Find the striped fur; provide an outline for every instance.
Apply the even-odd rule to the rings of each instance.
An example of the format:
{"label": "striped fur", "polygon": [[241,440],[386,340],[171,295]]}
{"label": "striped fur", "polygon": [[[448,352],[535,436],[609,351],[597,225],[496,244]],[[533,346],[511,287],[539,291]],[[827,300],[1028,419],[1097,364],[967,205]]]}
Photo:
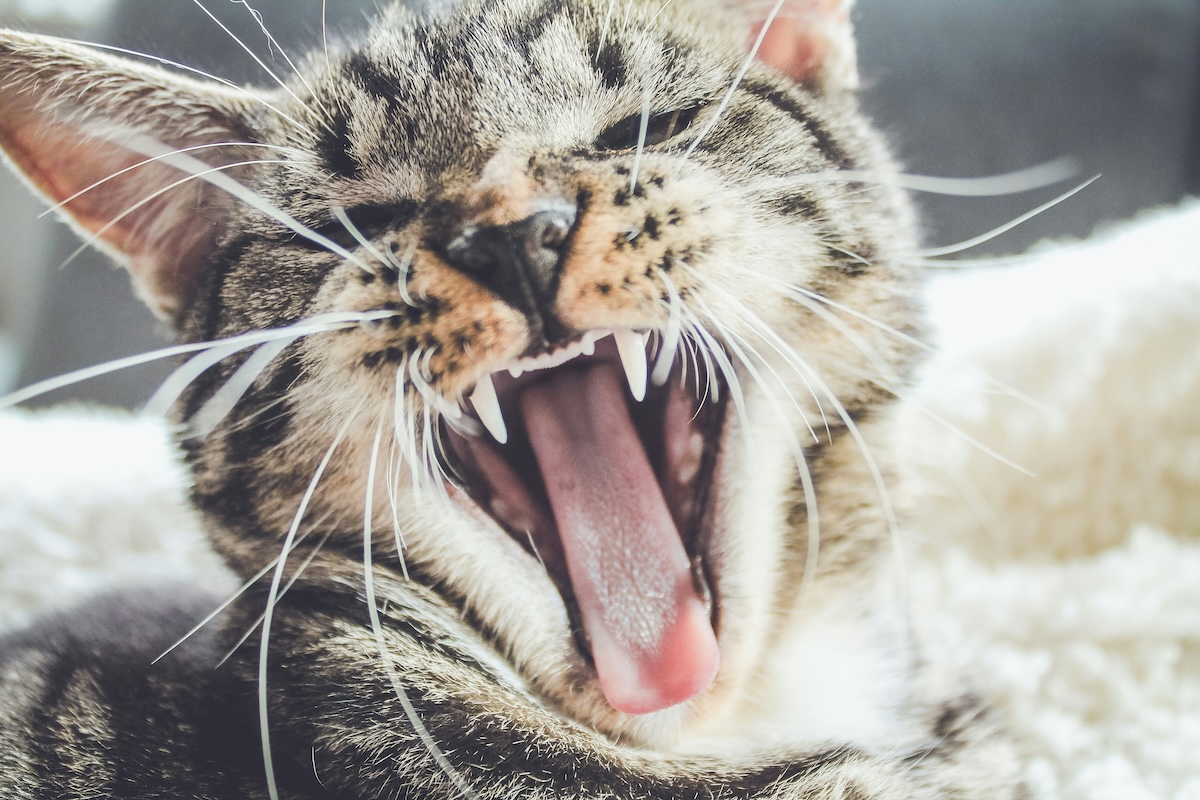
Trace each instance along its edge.
{"label": "striped fur", "polygon": [[[888,401],[911,367],[920,315],[913,298],[911,210],[886,178],[894,167],[856,106],[845,51],[831,56],[829,71],[787,75],[755,62],[728,96],[762,14],[690,0],[609,5],[607,0],[480,0],[450,11],[386,10],[366,41],[330,57],[316,52],[286,88],[247,95],[23,33],[0,34],[0,145],[33,185],[129,266],[144,296],[191,342],[211,341],[343,312],[382,312],[384,319],[301,337],[277,354],[211,433],[180,438],[195,479],[193,498],[219,554],[248,580],[294,542],[280,576],[293,581],[272,611],[265,696],[279,797],[456,797],[460,779],[482,798],[540,797],[1000,798],[1017,796],[1015,753],[980,699],[935,679],[907,625],[896,573]],[[712,687],[687,703],[646,715],[621,714],[606,703],[564,596],[531,549],[508,535],[437,476],[437,431],[482,375],[534,346],[533,318],[449,261],[450,239],[467,224],[502,226],[525,218],[547,197],[569,198],[580,214],[554,285],[553,324],[570,331],[622,328],[656,331],[665,342],[682,319],[694,347],[728,363],[700,550],[716,596],[723,665]],[[194,601],[115,597],[113,614],[72,615],[0,643],[0,785],[6,797],[267,797],[258,728],[259,638],[254,632],[271,593],[269,569],[196,643],[149,667]],[[138,167],[77,199],[72,192],[151,153],[137,132],[219,168],[298,224],[291,227],[203,179],[179,187],[179,159]],[[197,376],[174,407],[179,421],[192,420],[252,356],[245,350]],[[688,134],[643,148],[627,146],[648,97],[654,113],[696,110]],[[370,497],[371,570],[364,572],[364,503]],[[161,197],[106,227],[133,200],[167,188]],[[810,3],[835,14],[833,30],[847,30],[842,3]],[[370,245],[349,236],[333,210],[342,209]],[[331,250],[297,228],[334,240],[352,259]],[[382,624],[374,631],[365,601],[373,593]],[[145,629],[141,642],[126,639],[130,615]],[[408,699],[436,751],[403,708]]]}

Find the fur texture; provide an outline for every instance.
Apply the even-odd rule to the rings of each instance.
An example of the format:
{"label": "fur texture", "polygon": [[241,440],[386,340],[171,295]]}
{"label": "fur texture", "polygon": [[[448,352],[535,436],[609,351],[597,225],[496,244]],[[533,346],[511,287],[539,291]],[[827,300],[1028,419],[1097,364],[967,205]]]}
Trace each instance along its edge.
{"label": "fur texture", "polygon": [[[907,377],[918,330],[910,213],[884,149],[856,109],[842,4],[810,3],[821,25],[795,27],[791,52],[775,36],[762,53],[791,76],[748,57],[746,43],[774,17],[682,0],[665,6],[501,0],[421,16],[394,6],[365,43],[329,60],[316,55],[290,84],[268,94],[207,85],[54,41],[15,33],[0,38],[0,145],[32,184],[128,266],[144,297],[199,351],[151,404],[173,407],[193,479],[192,498],[215,549],[247,586],[220,623],[164,674],[145,662],[175,617],[169,612],[127,650],[77,617],[5,644],[4,774],[17,796],[104,789],[116,796],[449,796],[465,790],[484,796],[1008,797],[1018,792],[1016,755],[978,695],[938,681],[924,662],[897,584],[899,523],[893,498],[889,402]],[[609,473],[595,481],[615,519],[589,540],[569,522],[583,476],[620,437],[641,449],[617,471],[642,467],[653,490]],[[685,658],[687,691],[657,683],[645,705],[627,664],[674,663],[677,632],[687,651],[719,646],[719,668],[702,654]],[[571,404],[613,428],[564,462],[562,435],[542,433]],[[620,510],[645,495],[676,537],[637,553],[645,516]],[[639,401],[649,370],[657,386],[640,406],[613,392],[627,377]],[[582,352],[568,364],[522,379],[518,373]]]}

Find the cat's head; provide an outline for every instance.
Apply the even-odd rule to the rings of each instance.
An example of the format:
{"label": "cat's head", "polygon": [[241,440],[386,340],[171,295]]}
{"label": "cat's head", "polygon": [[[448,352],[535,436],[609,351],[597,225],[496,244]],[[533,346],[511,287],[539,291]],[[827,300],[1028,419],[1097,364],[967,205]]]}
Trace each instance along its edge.
{"label": "cat's head", "polygon": [[[247,577],[270,563],[290,534],[359,560],[365,528],[374,536],[377,569],[401,569],[449,599],[548,705],[607,733],[666,746],[686,731],[710,731],[751,699],[747,688],[797,604],[809,557],[812,486],[835,468],[820,461],[828,432],[869,416],[909,353],[893,329],[909,328],[908,207],[884,179],[891,165],[855,108],[853,54],[846,4],[813,0],[720,7],[698,0],[655,2],[490,0],[427,16],[391,8],[363,44],[329,56],[317,52],[284,87],[251,91],[187,78],[66,44],[13,33],[0,38],[0,143],[14,164],[91,239],[129,266],[141,295],[190,342],[230,341],[200,354],[175,407],[196,479],[195,496],[223,553]],[[821,552],[828,574],[870,557],[879,543],[868,535],[846,544],[832,529]]]}

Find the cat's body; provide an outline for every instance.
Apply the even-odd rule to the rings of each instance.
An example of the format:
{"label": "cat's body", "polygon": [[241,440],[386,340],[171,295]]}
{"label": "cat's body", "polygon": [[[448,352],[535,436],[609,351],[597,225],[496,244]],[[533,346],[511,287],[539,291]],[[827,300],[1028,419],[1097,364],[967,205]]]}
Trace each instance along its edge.
{"label": "cat's body", "polygon": [[252,586],[196,640],[152,666],[179,627],[168,607],[138,646],[76,617],[0,644],[0,783],[9,797],[266,797],[272,781],[281,796],[682,797],[992,798],[1016,793],[1016,757],[978,699],[936,679],[907,624],[887,449],[889,396],[913,360],[915,330],[909,208],[886,180],[890,161],[855,107],[846,9],[812,2],[779,19],[759,52],[808,88],[757,62],[741,75],[755,15],[693,1],[621,5],[504,0],[425,17],[389,10],[364,45],[327,61],[319,54],[285,90],[259,95],[189,81],[19,33],[0,38],[0,144],[33,184],[129,264],[143,295],[191,342],[234,341],[162,395],[191,426],[181,437],[195,480],[193,497],[218,552]]}

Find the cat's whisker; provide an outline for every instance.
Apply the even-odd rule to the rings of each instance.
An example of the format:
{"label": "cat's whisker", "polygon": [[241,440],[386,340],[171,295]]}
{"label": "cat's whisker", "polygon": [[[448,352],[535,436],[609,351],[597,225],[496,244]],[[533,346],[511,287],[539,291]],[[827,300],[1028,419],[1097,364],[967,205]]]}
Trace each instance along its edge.
{"label": "cat's whisker", "polygon": [[918,257],[933,258],[953,254],[967,250],[992,240],[1012,229],[1058,205],[1082,191],[1101,177],[1096,175],[1080,184],[1072,189],[1000,226],[980,235],[959,243],[942,247],[927,249],[917,253]]}
{"label": "cat's whisker", "polygon": [[[901,341],[934,355],[940,352],[938,348],[856,310],[822,295],[802,287],[785,284],[796,302],[800,296],[809,298],[862,321],[896,337]],[[970,368],[986,383],[1002,394],[1013,398],[1044,415],[1050,415],[1054,413],[1053,409],[1037,399],[1013,386],[990,375],[977,367]]]}
{"label": "cat's whisker", "polygon": [[[384,267],[391,267],[388,260],[362,233],[349,217],[341,206],[333,206],[330,211],[334,216],[360,245]],[[368,269],[370,273],[375,275],[379,274],[373,269]]]}
{"label": "cat's whisker", "polygon": [[422,356],[419,350],[412,355],[405,357],[398,366],[396,374],[393,413],[394,434],[401,448],[401,452],[408,469],[411,488],[414,501],[419,504],[424,503],[425,475],[417,443],[417,430],[415,420],[408,407],[408,395],[404,390],[406,379],[410,374],[409,364]]}
{"label": "cat's whisker", "polygon": [[[966,270],[1004,268],[1029,264],[1037,261],[1042,255],[1035,252],[1001,256],[989,256],[959,259],[914,258],[905,263],[927,269],[940,270]],[[1073,250],[1081,250],[1083,246],[1056,245],[1056,253],[1065,254]]]}
{"label": "cat's whisker", "polygon": [[328,32],[328,17],[327,0],[322,0],[321,9],[321,28],[323,49],[326,66],[329,67],[331,63]]}
{"label": "cat's whisker", "polygon": [[219,188],[270,218],[275,220],[302,237],[319,245],[366,270],[371,271],[359,258],[328,238],[304,225],[258,193],[251,190],[222,171],[214,171],[205,163],[188,155],[174,152],[160,141],[144,135],[135,135],[123,145],[147,156],[162,156],[163,162],[201,179]]}
{"label": "cat's whisker", "polygon": [[367,312],[336,312],[315,316],[291,326],[243,335],[209,344],[201,353],[188,360],[163,382],[145,406],[142,413],[148,417],[165,417],[170,409],[191,383],[207,370],[221,361],[255,345],[283,341],[290,343],[309,335],[347,329],[368,319],[380,319],[394,316],[396,312],[386,311]]}
{"label": "cat's whisker", "polygon": [[[719,341],[708,328],[697,320],[691,328],[703,350],[710,355],[729,389],[731,401],[738,416],[749,442],[750,419],[746,406],[745,399],[737,371]],[[715,321],[719,319],[701,298],[693,296],[693,301],[706,319]]]}
{"label": "cat's whisker", "polygon": [[797,173],[768,180],[757,180],[752,187],[747,186],[745,192],[758,194],[820,183],[859,183],[873,185],[891,186],[915,192],[960,197],[995,197],[1017,194],[1044,188],[1069,180],[1079,172],[1078,166],[1073,159],[1059,159],[1008,173],[978,177],[950,177],[856,170],[827,170]]}
{"label": "cat's whisker", "polygon": [[61,210],[66,206],[86,194],[104,185],[113,180],[140,168],[164,159],[168,155],[182,153],[188,153],[211,149],[228,147],[247,148],[262,148],[295,154],[302,154],[302,151],[289,147],[249,142],[220,142],[202,144],[175,150],[171,153],[145,159],[111,174],[78,191],[61,201],[47,208],[38,215],[40,219]]}
{"label": "cat's whisker", "polygon": [[631,169],[629,190],[631,194],[635,192],[642,158],[644,152],[651,112],[651,92],[643,89],[642,96],[642,105],[638,139],[633,164]]}
{"label": "cat's whisker", "polygon": [[[803,576],[801,580],[801,596],[810,597],[816,583],[821,539],[819,510],[815,484],[802,446],[795,435],[795,428],[785,424],[787,442],[800,479],[805,505],[807,529],[807,549]],[[742,337],[714,318],[709,323],[717,325],[723,341],[727,343],[762,391],[781,421],[786,420],[786,415],[751,358],[738,342],[742,342],[754,357],[771,371],[777,384],[784,390],[792,404],[807,422],[804,412],[781,378],[766,359]],[[815,433],[809,425],[809,430],[817,441]]]}
{"label": "cat's whisker", "polygon": [[662,346],[650,378],[653,385],[662,387],[668,378],[679,348],[682,329],[682,301],[677,289],[665,271],[658,269],[658,275],[668,292],[668,310],[667,325],[662,337]]}
{"label": "cat's whisker", "polygon": [[675,0],[666,0],[659,8],[651,19],[651,24],[653,24],[658,18]]}
{"label": "cat's whisker", "polygon": [[972,436],[959,426],[954,424],[943,416],[919,401],[914,402],[902,392],[887,383],[864,376],[868,380],[874,385],[900,399],[908,401],[908,407],[913,409],[945,428],[953,434],[984,454],[1004,465],[1030,478],[1038,478],[1037,473],[1004,455],[990,446]]}
{"label": "cat's whisker", "polygon": [[261,96],[234,82],[216,75],[179,62],[148,53],[106,44],[70,39],[63,40],[81,46],[118,53],[141,59],[150,60],[215,82],[234,90],[266,108],[282,119],[286,120],[301,130],[309,130],[308,126],[284,112]]}
{"label": "cat's whisker", "polygon": [[[332,527],[326,532],[306,555],[304,559],[282,587],[276,600],[282,599],[299,579],[321,550],[332,535]],[[220,668],[240,649],[261,626],[265,617],[265,611],[258,616],[256,620],[223,655],[213,668]],[[299,537],[293,550],[298,549],[302,541],[326,522],[330,515],[325,514],[311,526],[309,531]]]}
{"label": "cat's whisker", "polygon": [[[732,305],[741,318],[753,327],[754,321],[767,328],[750,309],[727,292],[705,278],[687,265],[681,263],[681,267],[698,283],[705,285],[707,289],[722,296],[723,301]],[[805,425],[817,443],[820,439],[799,402],[791,393],[786,384],[766,359],[762,359],[764,364],[772,371],[780,385],[787,391],[794,405],[801,415]],[[827,436],[827,440],[831,440],[830,427],[823,404],[816,390],[803,374],[796,373],[808,390],[820,414]],[[782,357],[786,360],[791,356],[800,357],[797,353],[779,337],[775,336],[777,343],[766,337],[762,337]],[[714,324],[720,319],[709,310],[707,315]]]}
{"label": "cat's whisker", "polygon": [[773,23],[787,0],[776,0],[770,11],[765,18],[757,36],[740,68],[707,123],[698,133],[684,152],[684,157],[690,157],[695,151],[704,138],[715,128],[721,117],[732,101],[735,94],[742,81],[755,61],[757,54],[763,43]]}
{"label": "cat's whisker", "polygon": [[299,528],[314,495],[317,487],[336,450],[355,421],[361,408],[361,403],[345,420],[319,464],[302,497],[281,549],[282,554],[273,573],[266,609],[261,626],[262,631],[258,667],[258,705],[261,740],[268,792],[271,800],[280,800],[273,763],[268,720],[268,699],[267,682],[269,637],[286,563],[286,554],[292,550]]}
{"label": "cat's whisker", "polygon": [[[810,299],[861,321],[886,333],[909,345],[927,353],[935,355],[941,352],[938,348],[911,335],[846,305],[805,287],[765,274],[756,274],[755,279],[774,284],[794,301],[799,303],[801,297]],[[1052,410],[1043,403],[1014,387],[977,370],[981,378],[1000,392],[1015,399],[1044,414],[1051,414]]]}
{"label": "cat's whisker", "polygon": [[273,47],[280,55],[292,70],[294,74],[310,95],[315,95],[313,88],[306,78],[266,26],[264,17],[261,13],[250,6],[248,0],[232,0],[230,1],[245,8],[267,39],[269,47]]}
{"label": "cat's whisker", "polygon": [[449,480],[437,457],[435,443],[433,418],[434,412],[427,404],[422,410],[422,447],[423,469],[442,498],[448,501],[448,493],[447,484]]}
{"label": "cat's whisker", "polygon": [[319,314],[285,327],[250,332],[225,339],[167,347],[145,353],[121,358],[77,370],[32,384],[0,398],[0,409],[15,406],[46,394],[90,379],[155,361],[226,346],[243,348],[293,335],[296,331],[306,335],[343,329],[354,326],[362,319],[378,315],[382,318],[395,315],[390,310],[380,312]]}
{"label": "cat's whisker", "polygon": [[[909,399],[899,388],[904,382],[878,351],[858,333],[821,307],[813,300],[822,296],[816,293],[808,292],[804,294],[797,292],[791,298],[833,328],[856,347],[872,364],[879,372],[879,377],[870,375],[846,365],[846,369],[901,400]],[[1034,473],[971,436],[963,430],[920,403],[909,403],[913,408],[930,417],[985,454],[1018,471],[1031,477],[1037,477]],[[855,314],[869,323],[871,318]],[[813,299],[804,295],[811,295]]]}
{"label": "cat's whisker", "polygon": [[[191,638],[225,610],[276,566],[280,556],[276,556],[263,568],[244,583],[227,599],[151,662],[152,664],[156,664]],[[307,535],[298,538],[296,544],[297,548],[302,544]]]}
{"label": "cat's whisker", "polygon": [[[199,0],[191,0],[194,4],[232,39],[242,50],[246,52],[273,81],[301,107],[312,113],[311,109],[303,101],[264,61],[217,17]],[[323,119],[318,119],[318,123],[324,127],[332,133],[329,123]]]}
{"label": "cat's whisker", "polygon": [[710,282],[709,289],[722,295],[737,317],[775,350],[793,368],[806,384],[820,391],[835,411],[859,450],[876,489],[881,508],[891,539],[896,572],[901,590],[906,593],[905,582],[907,578],[906,559],[897,513],[881,469],[865,437],[852,416],[818,372],[801,356],[764,322],[739,300]]}
{"label": "cat's whisker", "polygon": [[604,52],[612,16],[616,6],[617,0],[609,0],[604,19],[601,25],[600,35],[597,50],[597,54]]}
{"label": "cat's whisker", "polygon": [[403,301],[410,307],[416,307],[416,303],[411,296],[408,289],[408,282],[411,265],[417,249],[417,243],[414,239],[409,245],[403,258],[398,261],[391,255],[390,250],[385,251],[388,260],[397,271],[397,289]]}
{"label": "cat's whisker", "polygon": [[386,409],[378,422],[372,446],[364,502],[363,543],[364,593],[371,627],[376,643],[381,664],[409,722],[431,756],[446,776],[464,796],[476,799],[478,795],[451,763],[425,726],[403,686],[394,664],[384,634],[376,598],[373,558],[373,521],[374,513],[373,500],[379,451],[381,447],[386,417]]}
{"label": "cat's whisker", "polygon": [[225,383],[200,409],[188,422],[187,437],[192,438],[205,438],[217,427],[273,361],[301,337],[280,339],[263,345],[241,365]]}
{"label": "cat's whisker", "polygon": [[[268,164],[282,164],[287,162],[277,159],[254,159],[213,167],[209,166],[199,173],[185,176],[158,189],[125,209],[87,237],[60,265],[60,269],[70,264],[84,252],[102,239],[104,235],[124,219],[160,197],[180,187],[198,179],[204,180],[209,175],[218,174],[231,169]],[[164,155],[164,160],[168,157]]]}
{"label": "cat's whisker", "polygon": [[393,434],[390,443],[386,479],[395,546],[402,573],[406,580],[410,580],[405,555],[406,546],[404,541],[403,532],[399,517],[398,499],[399,485],[399,470],[401,457]]}

